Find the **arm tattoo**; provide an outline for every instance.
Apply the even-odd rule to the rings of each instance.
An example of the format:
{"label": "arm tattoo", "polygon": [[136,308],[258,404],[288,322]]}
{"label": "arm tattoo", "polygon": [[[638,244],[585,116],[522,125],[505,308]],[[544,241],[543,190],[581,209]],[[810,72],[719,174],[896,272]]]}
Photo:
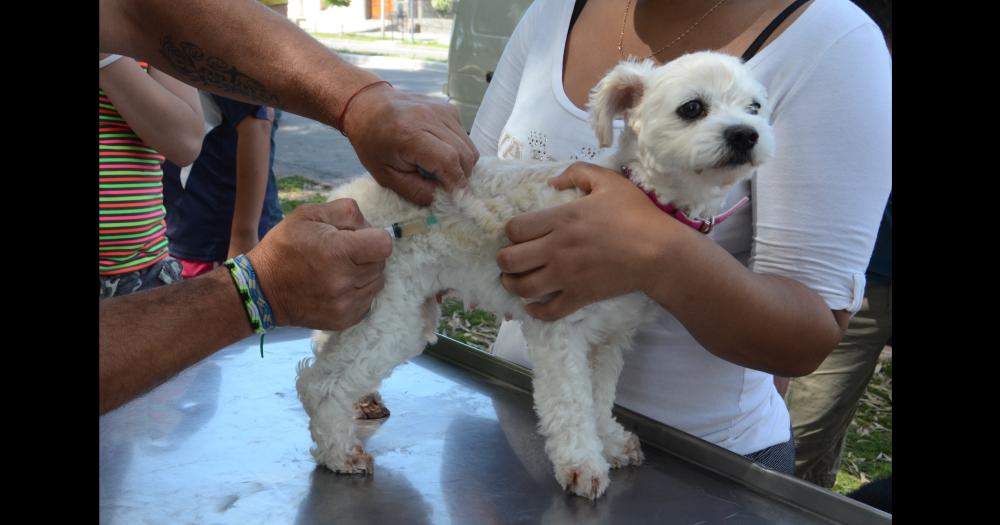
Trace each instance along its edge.
{"label": "arm tattoo", "polygon": [[280,102],[276,96],[268,92],[262,84],[244,74],[220,58],[214,57],[207,57],[199,47],[189,42],[175,43],[170,36],[165,36],[161,41],[161,52],[175,69],[188,80],[210,87],[249,98],[256,102],[273,107],[281,107]]}

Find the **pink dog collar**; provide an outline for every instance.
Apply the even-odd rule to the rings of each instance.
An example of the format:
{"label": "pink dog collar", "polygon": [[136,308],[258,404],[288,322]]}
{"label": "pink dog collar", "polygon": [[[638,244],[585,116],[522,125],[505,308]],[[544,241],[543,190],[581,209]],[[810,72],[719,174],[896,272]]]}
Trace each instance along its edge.
{"label": "pink dog collar", "polygon": [[[741,207],[749,202],[749,198],[745,196],[723,213],[704,219],[690,217],[683,211],[671,203],[664,205],[660,203],[655,191],[651,190],[646,192],[647,196],[660,210],[686,225],[704,234],[710,233],[715,226],[721,223],[733,214]],[[627,166],[623,166],[622,171],[625,176],[631,180],[632,170]]]}

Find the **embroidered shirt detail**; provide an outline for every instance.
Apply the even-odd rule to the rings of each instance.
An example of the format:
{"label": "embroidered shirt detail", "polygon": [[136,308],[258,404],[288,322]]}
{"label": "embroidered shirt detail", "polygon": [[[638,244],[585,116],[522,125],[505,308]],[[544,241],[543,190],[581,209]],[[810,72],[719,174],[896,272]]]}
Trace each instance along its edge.
{"label": "embroidered shirt detail", "polygon": [[578,152],[570,155],[569,160],[579,160],[591,162],[595,161],[597,159],[598,151],[600,151],[596,148],[591,146],[583,146],[579,148]]}
{"label": "embroidered shirt detail", "polygon": [[520,142],[508,133],[505,132],[498,143],[498,158],[505,160],[518,160],[522,159],[522,146]]}
{"label": "embroidered shirt detail", "polygon": [[547,152],[548,138],[546,134],[536,131],[530,131],[528,137],[528,144],[531,150],[531,157],[533,160],[546,161],[551,161],[556,160]]}

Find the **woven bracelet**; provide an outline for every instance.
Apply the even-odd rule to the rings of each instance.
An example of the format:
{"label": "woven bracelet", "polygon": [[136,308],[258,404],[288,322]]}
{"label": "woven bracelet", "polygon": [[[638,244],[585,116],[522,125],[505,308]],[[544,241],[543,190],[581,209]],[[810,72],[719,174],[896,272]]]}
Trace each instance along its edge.
{"label": "woven bracelet", "polygon": [[222,263],[227,267],[244,304],[251,327],[255,334],[261,335],[261,357],[263,357],[263,335],[276,326],[271,308],[257,280],[256,275],[248,258],[241,254]]}

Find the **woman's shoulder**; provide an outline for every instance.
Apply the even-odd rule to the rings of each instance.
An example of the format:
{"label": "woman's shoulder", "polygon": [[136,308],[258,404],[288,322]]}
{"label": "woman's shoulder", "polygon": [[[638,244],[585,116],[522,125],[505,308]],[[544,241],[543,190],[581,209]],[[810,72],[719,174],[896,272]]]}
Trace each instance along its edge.
{"label": "woman's shoulder", "polygon": [[534,0],[525,12],[523,16],[537,22],[551,23],[557,21],[562,14],[568,16],[572,10],[576,0]]}
{"label": "woman's shoulder", "polygon": [[811,35],[813,39],[825,40],[831,43],[860,28],[866,27],[880,33],[877,24],[860,8],[853,2],[849,0],[814,0],[805,13],[792,26],[799,25],[800,33]]}
{"label": "woman's shoulder", "polygon": [[[521,16],[514,31],[507,44],[508,48],[513,46],[519,54],[527,54],[530,50],[551,49],[552,40],[562,35],[561,29],[566,27],[572,12],[575,0],[534,0]],[[559,46],[560,51],[563,46]]]}
{"label": "woman's shoulder", "polygon": [[754,65],[761,74],[771,70],[796,71],[800,73],[813,70],[821,61],[855,61],[860,57],[872,58],[878,55],[889,56],[880,30],[876,23],[850,0],[814,0],[792,25],[759,53]]}

